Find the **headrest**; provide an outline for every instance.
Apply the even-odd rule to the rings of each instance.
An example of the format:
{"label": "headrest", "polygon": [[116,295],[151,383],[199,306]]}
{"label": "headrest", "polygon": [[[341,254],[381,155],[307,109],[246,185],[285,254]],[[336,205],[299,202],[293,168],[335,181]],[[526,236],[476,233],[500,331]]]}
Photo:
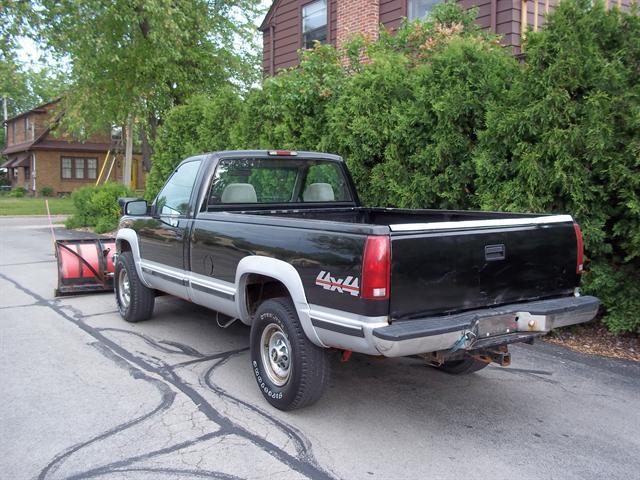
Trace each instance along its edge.
{"label": "headrest", "polygon": [[226,186],[222,194],[221,201],[223,203],[257,203],[257,197],[255,189],[251,184],[245,183],[233,183]]}
{"label": "headrest", "polygon": [[303,194],[303,200],[306,202],[325,202],[334,201],[335,197],[333,189],[331,185],[327,183],[313,183],[308,186],[305,190]]}

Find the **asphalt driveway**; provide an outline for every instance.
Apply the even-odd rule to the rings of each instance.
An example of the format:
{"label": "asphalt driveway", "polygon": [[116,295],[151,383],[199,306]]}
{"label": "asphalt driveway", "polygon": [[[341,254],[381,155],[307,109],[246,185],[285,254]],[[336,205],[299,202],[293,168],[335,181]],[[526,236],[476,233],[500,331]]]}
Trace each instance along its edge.
{"label": "asphalt driveway", "polygon": [[513,361],[511,368],[490,367],[474,375],[453,378],[411,359],[383,360],[356,355],[347,364],[334,363],[330,388],[317,405],[287,414],[273,409],[262,398],[251,373],[247,348],[249,329],[237,323],[226,329],[218,327],[211,312],[171,297],[159,297],[153,320],[136,325],[124,322],[117,313],[112,293],[53,299],[56,271],[50,232],[44,218],[0,218],[0,428],[0,479],[106,478],[111,479],[209,478],[232,479],[240,478],[449,479],[638,479],[640,468],[640,364],[585,356],[543,343],[512,347]]}

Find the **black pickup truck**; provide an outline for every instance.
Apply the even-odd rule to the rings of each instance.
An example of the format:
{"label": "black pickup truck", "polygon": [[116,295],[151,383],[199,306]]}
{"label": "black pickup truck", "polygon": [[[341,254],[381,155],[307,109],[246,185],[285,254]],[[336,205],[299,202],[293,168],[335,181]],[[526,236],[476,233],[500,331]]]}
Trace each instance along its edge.
{"label": "black pickup truck", "polygon": [[152,316],[155,296],[161,291],[213,309],[222,327],[237,319],[250,326],[251,367],[264,398],[277,409],[295,409],[312,403],[319,398],[329,378],[328,349],[387,357],[418,356],[445,372],[457,374],[474,372],[493,362],[509,365],[508,343],[529,342],[556,327],[589,321],[595,316],[600,302],[594,297],[579,295],[583,258],[581,230],[571,216],[435,210],[412,210],[362,207],[345,163],[339,156],[322,153],[282,151],[233,151],[204,154],[181,161],[151,206],[142,200],[125,200],[117,238],[115,282],[117,304],[124,319],[134,323]]}

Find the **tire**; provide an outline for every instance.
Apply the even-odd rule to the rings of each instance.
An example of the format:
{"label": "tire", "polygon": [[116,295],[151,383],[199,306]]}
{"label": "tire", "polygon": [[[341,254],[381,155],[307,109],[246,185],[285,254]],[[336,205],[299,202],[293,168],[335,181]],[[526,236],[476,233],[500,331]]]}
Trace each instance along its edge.
{"label": "tire", "polygon": [[488,366],[488,363],[469,357],[461,360],[448,361],[439,366],[435,366],[435,368],[448,374],[457,375],[461,375],[473,373],[482,369]]}
{"label": "tire", "polygon": [[140,280],[136,270],[132,253],[127,251],[118,255],[115,270],[114,283],[116,300],[121,317],[129,322],[134,323],[146,320],[152,316],[155,300],[155,292],[144,285]]}
{"label": "tire", "polygon": [[289,298],[274,298],[266,301],[259,306],[253,321],[250,338],[252,369],[259,387],[266,400],[275,408],[286,411],[301,408],[312,404],[320,398],[329,380],[330,366],[326,350],[310,342],[303,330],[292,302]]}

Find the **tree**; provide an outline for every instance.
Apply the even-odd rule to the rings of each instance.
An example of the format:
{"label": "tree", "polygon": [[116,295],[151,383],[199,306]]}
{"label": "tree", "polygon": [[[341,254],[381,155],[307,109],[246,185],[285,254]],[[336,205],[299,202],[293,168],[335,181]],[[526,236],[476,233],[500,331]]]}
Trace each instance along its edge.
{"label": "tree", "polygon": [[[445,3],[437,6],[425,22],[418,21],[403,25],[395,36],[383,31],[379,40],[369,45],[356,43],[352,50],[351,67],[356,73],[347,80],[329,116],[330,133],[328,145],[346,158],[363,200],[372,205],[412,208],[473,208],[477,206],[475,195],[475,170],[473,155],[479,133],[485,128],[485,113],[488,105],[501,99],[518,69],[516,60],[498,44],[497,38],[479,30],[474,21],[477,10],[464,11],[454,3]],[[367,60],[363,62],[361,52],[365,52]]]}
{"label": "tree", "polygon": [[180,161],[190,156],[204,152],[230,149],[234,148],[232,131],[237,123],[243,107],[241,98],[233,87],[227,87],[219,89],[214,98],[209,98],[203,95],[194,96],[185,103],[170,110],[165,117],[162,125],[159,130],[154,157],[153,165],[147,179],[145,196],[150,200],[154,198],[170,174]]}
{"label": "tree", "polygon": [[30,34],[58,57],[69,59],[72,86],[64,97],[65,126],[72,131],[82,129],[88,134],[112,124],[131,125],[130,119],[134,120],[142,133],[145,150],[145,167],[149,167],[149,144],[153,142],[158,122],[169,108],[184,103],[190,95],[206,92],[213,93],[220,87],[232,83],[240,84],[251,82],[257,73],[255,56],[249,49],[255,28],[253,21],[259,10],[260,0],[117,0],[113,1],[97,0],[36,0],[26,15],[31,29]]}
{"label": "tree", "polygon": [[478,177],[478,197],[483,208],[517,211],[571,212],[582,226],[590,262],[583,284],[586,290],[599,296],[607,309],[605,322],[613,332],[640,331],[640,320],[637,313],[640,308],[640,122],[640,16],[606,8],[602,2],[593,3],[589,0],[564,0],[549,17],[543,31],[529,34],[526,49],[526,63],[520,75],[513,77],[513,87],[500,102],[490,106],[487,115],[487,130],[481,135],[476,158]]}
{"label": "tree", "polygon": [[27,14],[30,10],[28,2],[10,1],[0,8],[0,100],[7,98],[7,112],[10,117],[56,98],[63,91],[66,81],[64,73],[50,66],[43,66],[38,69],[22,66],[16,56],[20,34],[25,31]]}
{"label": "tree", "polygon": [[[7,115],[11,117],[58,97],[66,87],[66,80],[63,74],[46,67],[37,70],[21,68],[12,51],[4,51],[0,49],[0,103],[6,100]],[[0,146],[4,146],[4,128],[0,134]]]}

